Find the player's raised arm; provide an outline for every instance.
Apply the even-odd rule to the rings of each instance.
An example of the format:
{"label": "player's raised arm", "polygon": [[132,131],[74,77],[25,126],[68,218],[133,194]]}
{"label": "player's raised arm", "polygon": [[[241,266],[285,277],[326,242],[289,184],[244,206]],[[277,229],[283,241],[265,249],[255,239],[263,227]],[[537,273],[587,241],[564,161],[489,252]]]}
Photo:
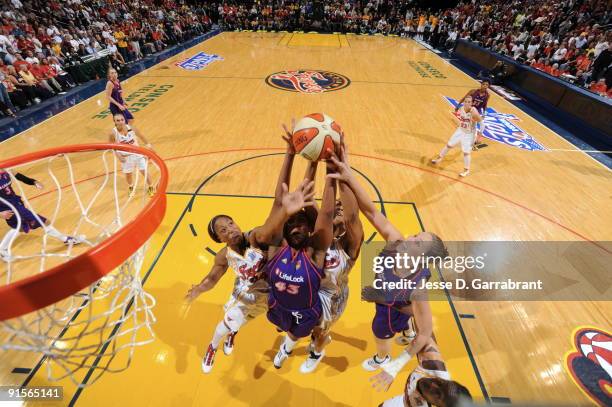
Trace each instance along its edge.
{"label": "player's raised arm", "polygon": [[224,248],[215,255],[215,261],[213,267],[203,280],[198,285],[192,285],[185,298],[189,301],[193,301],[201,294],[212,289],[226,272],[228,269],[228,264],[226,254],[228,248]]}
{"label": "player's raised arm", "polygon": [[[313,233],[312,240],[313,247],[316,251],[324,253],[321,261],[324,261],[324,254],[331,245],[333,241],[333,220],[335,208],[336,184],[336,180],[330,177],[326,177],[321,207],[318,213]],[[330,162],[327,162],[327,168],[328,174],[332,171]]]}
{"label": "player's raised arm", "polygon": [[[345,240],[344,238],[345,245],[344,249],[351,259],[355,260],[360,252],[360,248],[364,239],[364,235],[363,226],[359,218],[359,206],[357,200],[353,191],[347,183],[341,181],[338,186],[339,190],[339,195],[344,214],[346,233]],[[349,160],[345,151],[344,157],[345,161]]]}
{"label": "player's raised arm", "polygon": [[342,145],[340,153],[341,159],[333,155],[331,159],[337,167],[337,172],[333,174],[329,174],[328,177],[336,178],[340,181],[344,182],[350,187],[354,194],[360,210],[386,241],[395,241],[403,239],[401,232],[380,212],[376,208],[374,204],[368,196],[365,190],[360,184],[348,164],[345,150]]}
{"label": "player's raised arm", "polygon": [[[282,136],[283,140],[286,142],[287,146],[283,164],[276,185],[275,192],[274,207],[280,207],[283,191],[283,184],[285,184],[289,189],[293,163],[295,155],[295,149],[291,139],[292,134],[284,123],[282,126],[286,134]],[[292,118],[292,130],[296,121]]]}

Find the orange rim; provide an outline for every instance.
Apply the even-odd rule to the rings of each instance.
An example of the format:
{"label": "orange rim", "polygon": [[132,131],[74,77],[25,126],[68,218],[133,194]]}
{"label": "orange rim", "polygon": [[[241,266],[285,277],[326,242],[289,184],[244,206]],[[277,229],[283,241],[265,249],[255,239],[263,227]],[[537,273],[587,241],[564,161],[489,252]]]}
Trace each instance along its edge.
{"label": "orange rim", "polygon": [[112,236],[78,256],[62,264],[40,273],[0,287],[0,321],[18,317],[53,304],[89,286],[116,268],[144,245],[160,224],[166,211],[166,191],[168,180],[168,170],[163,160],[154,152],[150,150],[125,144],[96,143],[58,147],[36,152],[5,160],[0,161],[0,168],[8,168],[60,154],[105,150],[117,150],[145,155],[156,164],[160,171],[160,179],[156,193],[145,206],[140,214],[120,229]]}

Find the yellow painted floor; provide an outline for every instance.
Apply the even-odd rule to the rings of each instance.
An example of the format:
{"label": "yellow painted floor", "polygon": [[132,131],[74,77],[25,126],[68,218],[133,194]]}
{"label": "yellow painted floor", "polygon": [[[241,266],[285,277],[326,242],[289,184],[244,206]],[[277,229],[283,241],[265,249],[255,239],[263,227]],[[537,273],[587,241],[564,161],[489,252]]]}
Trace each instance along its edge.
{"label": "yellow painted floor", "polygon": [[[106,375],[90,388],[79,393],[75,406],[139,405],[372,406],[401,392],[407,373],[399,376],[389,393],[375,394],[359,364],[374,351],[370,327],[373,310],[358,300],[360,278],[357,266],[350,282],[352,293],[347,311],[335,329],[327,357],[314,375],[304,376],[297,371],[304,356],[305,343],[279,372],[270,365],[279,336],[264,317],[254,321],[238,334],[236,352],[229,358],[219,352],[212,375],[203,376],[199,363],[231,288],[232,278],[226,277],[214,291],[202,296],[186,313],[181,304],[186,290],[208,272],[212,257],[206,249],[218,250],[219,246],[210,242],[205,229],[211,214],[227,212],[246,228],[255,227],[267,213],[274,183],[282,160],[281,124],[311,112],[324,112],[335,118],[345,129],[353,166],[366,176],[362,180],[373,200],[383,200],[389,217],[407,234],[421,229],[415,207],[425,228],[448,240],[551,241],[612,241],[611,171],[582,153],[530,152],[489,140],[489,146],[473,155],[473,173],[467,180],[456,177],[463,165],[456,151],[438,168],[427,164],[456,128],[446,96],[458,99],[478,83],[413,41],[396,38],[304,34],[230,33],[223,33],[129,79],[122,84],[139,126],[170,169],[169,206],[163,225],[153,236],[143,270],[148,271],[155,261],[145,288],[157,297],[157,342],[137,350],[132,368],[122,373]],[[593,404],[577,384],[566,366],[566,354],[577,351],[572,341],[578,327],[589,326],[611,333],[612,302],[438,302],[434,303],[435,333],[454,378],[467,385],[478,398],[484,396],[573,405]],[[105,141],[112,124],[101,93],[1,144],[0,154],[5,157],[63,144]],[[347,87],[327,93],[307,94],[280,90],[265,83],[269,74],[306,69],[337,73],[351,80]],[[538,121],[493,93],[489,104],[499,112],[517,115],[519,127],[549,149],[573,149],[572,145]],[[14,368],[34,368],[41,355],[0,353],[0,385],[21,385],[28,375],[13,372]],[[174,64],[199,52],[222,56],[201,71],[187,71]],[[79,178],[100,175],[100,167],[81,160]],[[66,390],[63,405],[69,405],[76,394],[74,385],[63,381]],[[49,214],[53,201],[36,200],[37,210]],[[31,174],[51,186],[45,171],[34,168]],[[305,164],[297,159],[293,182],[302,176]],[[30,385],[45,383],[43,369],[39,369]],[[184,210],[194,191],[205,195],[195,197],[192,211]],[[33,238],[18,240],[19,249],[32,246]],[[69,206],[60,215],[63,223],[70,221]],[[585,269],[576,279],[591,281]],[[599,287],[609,287],[609,281],[601,280]]]}

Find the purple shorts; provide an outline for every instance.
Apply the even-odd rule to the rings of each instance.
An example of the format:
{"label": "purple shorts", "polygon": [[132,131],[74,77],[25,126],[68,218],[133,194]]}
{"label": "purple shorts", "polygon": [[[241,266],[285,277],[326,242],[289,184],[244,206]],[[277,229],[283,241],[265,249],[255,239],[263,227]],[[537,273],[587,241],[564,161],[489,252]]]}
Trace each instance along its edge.
{"label": "purple shorts", "polygon": [[299,310],[292,310],[282,307],[270,293],[268,300],[268,308],[267,316],[268,320],[284,332],[288,332],[299,339],[310,335],[314,327],[318,325],[322,312],[322,307],[319,301],[311,308]]}
{"label": "purple shorts", "polygon": [[376,312],[372,322],[372,330],[375,336],[380,339],[386,339],[391,338],[396,334],[408,328],[409,315],[403,313],[399,311],[391,305],[383,305],[376,303]]}
{"label": "purple shorts", "polygon": [[[27,233],[31,230],[38,228],[42,226],[31,211],[25,207],[22,200],[20,198],[16,199],[10,199],[10,203],[14,206],[18,213],[13,215],[10,219],[6,220],[7,223],[11,228],[16,229],[18,224],[18,219],[21,218],[21,232]],[[13,210],[10,207],[0,202],[0,212],[7,210]],[[40,219],[43,223],[47,220],[44,216],[38,215]]]}
{"label": "purple shorts", "polygon": [[110,104],[109,108],[113,116],[116,114],[122,114],[127,122],[128,120],[132,120],[135,118],[134,117],[128,109],[123,110],[119,109],[116,105],[112,104]]}

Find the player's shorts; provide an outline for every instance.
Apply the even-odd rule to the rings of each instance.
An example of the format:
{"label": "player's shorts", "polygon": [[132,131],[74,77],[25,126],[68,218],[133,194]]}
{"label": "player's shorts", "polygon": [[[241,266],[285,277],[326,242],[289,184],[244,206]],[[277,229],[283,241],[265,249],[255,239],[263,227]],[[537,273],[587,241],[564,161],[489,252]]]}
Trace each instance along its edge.
{"label": "player's shorts", "polygon": [[130,154],[125,157],[123,162],[121,163],[122,169],[123,174],[129,174],[133,173],[137,169],[145,172],[146,166],[146,161],[144,157],[138,155]]}
{"label": "player's shorts", "polygon": [[379,304],[377,302],[375,315],[372,322],[372,329],[374,336],[380,339],[387,339],[392,338],[395,334],[407,329],[408,325],[409,315],[402,313],[392,306]]}
{"label": "player's shorts", "polygon": [[321,324],[329,327],[339,319],[345,310],[348,301],[349,291],[348,285],[346,285],[338,292],[333,292],[322,288],[319,291],[319,296],[322,306],[322,313]]}
{"label": "player's shorts", "polygon": [[475,139],[475,135],[472,131],[472,133],[465,132],[461,129],[457,129],[450,138],[447,144],[450,147],[456,147],[460,142],[463,153],[468,153],[472,151],[473,144]]}
{"label": "player's shorts", "polygon": [[128,109],[122,110],[119,108],[114,104],[110,104],[109,109],[111,112],[113,116],[117,114],[122,114],[127,122],[128,120],[132,120],[135,118],[134,117]]}
{"label": "player's shorts", "polygon": [[405,399],[404,395],[399,395],[397,396],[387,400],[378,406],[381,407],[405,407],[408,405],[405,403]]}
{"label": "player's shorts", "polygon": [[[27,233],[31,230],[39,228],[44,226],[36,219],[36,217],[33,212],[26,208],[20,197],[16,196],[15,199],[7,199],[14,207],[17,212],[11,218],[6,220],[7,223],[11,228],[16,229],[20,218],[21,221],[21,230],[23,233]],[[14,209],[0,201],[0,212],[8,210],[14,211]],[[37,214],[43,224],[48,220],[39,214]]]}
{"label": "player's shorts", "polygon": [[224,316],[224,324],[230,329],[235,332],[239,330],[244,324],[267,311],[267,294],[263,293],[232,293],[229,300],[224,306],[225,313]]}
{"label": "player's shorts", "polygon": [[300,310],[292,310],[282,307],[270,293],[268,300],[268,309],[267,316],[268,320],[284,332],[288,332],[298,338],[306,337],[310,336],[314,327],[318,325],[322,314],[322,308],[320,300],[313,307]]}

